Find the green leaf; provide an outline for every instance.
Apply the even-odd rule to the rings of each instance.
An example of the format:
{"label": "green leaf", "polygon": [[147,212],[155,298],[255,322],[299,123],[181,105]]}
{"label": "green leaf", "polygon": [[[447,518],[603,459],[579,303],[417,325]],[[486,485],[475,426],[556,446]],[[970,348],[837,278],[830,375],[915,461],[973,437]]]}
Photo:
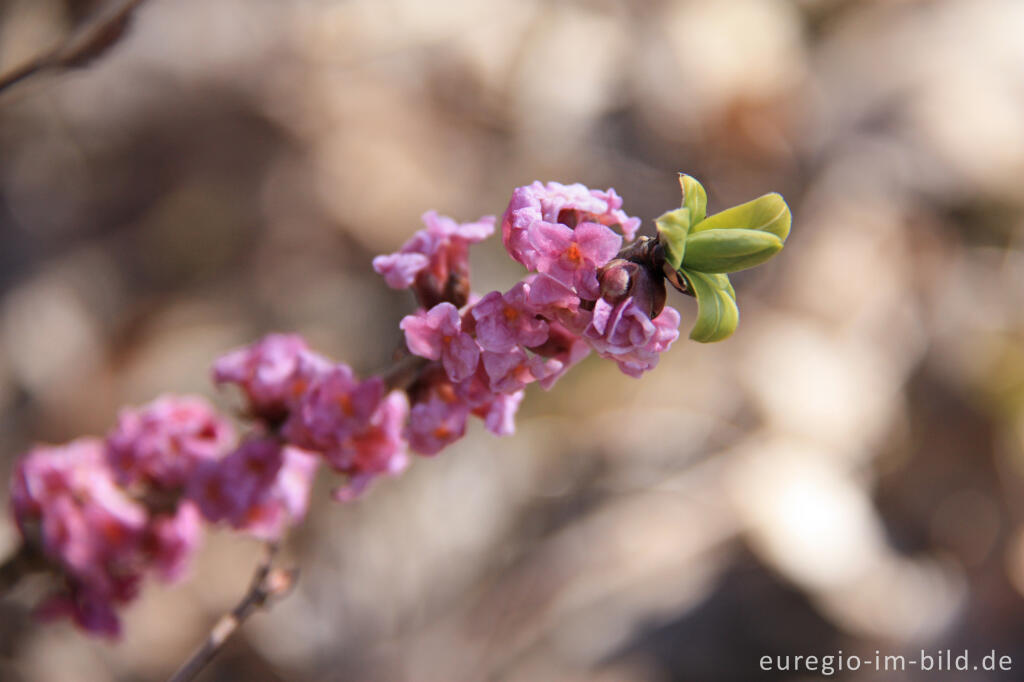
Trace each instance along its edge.
{"label": "green leaf", "polygon": [[789,234],[792,219],[789,208],[782,196],[777,193],[770,193],[753,200],[725,210],[708,217],[693,227],[692,231],[696,232],[715,229],[742,229],[755,230],[773,234],[784,242]]}
{"label": "green leaf", "polygon": [[697,320],[690,334],[691,339],[704,343],[720,341],[730,336],[738,326],[739,312],[735,298],[735,294],[727,275],[698,272],[684,270],[680,273],[685,277],[698,302],[698,313]]}
{"label": "green leaf", "polygon": [[678,269],[681,265],[685,252],[687,235],[689,234],[691,224],[690,217],[690,210],[684,207],[664,214],[656,220],[659,242],[665,251],[667,260],[671,265],[673,269]]}
{"label": "green leaf", "polygon": [[710,273],[726,273],[746,269],[763,263],[780,251],[783,247],[783,242],[773,233],[749,229],[712,229],[694,232],[688,235],[682,264],[684,268]]}
{"label": "green leaf", "polygon": [[690,210],[691,225],[696,225],[706,218],[707,196],[706,192],[701,184],[694,177],[681,173],[679,173],[679,180],[683,196],[683,201],[682,206]]}

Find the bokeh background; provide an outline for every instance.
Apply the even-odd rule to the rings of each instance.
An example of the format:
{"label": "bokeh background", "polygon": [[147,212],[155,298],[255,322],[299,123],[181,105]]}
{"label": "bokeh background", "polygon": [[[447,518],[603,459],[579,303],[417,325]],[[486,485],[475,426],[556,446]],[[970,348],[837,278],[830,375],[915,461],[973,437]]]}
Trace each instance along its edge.
{"label": "bokeh background", "polygon": [[[705,347],[684,339],[696,313],[692,299],[669,297],[683,311],[683,339],[639,382],[592,357],[547,394],[531,386],[513,438],[495,439],[474,424],[467,439],[345,507],[329,501],[330,476],[322,474],[309,520],[290,538],[286,554],[303,571],[295,594],[252,620],[206,672],[203,680],[354,680],[371,682],[817,680],[821,675],[760,671],[763,654],[918,654],[921,648],[1012,655],[1014,672],[968,674],[971,681],[1022,679],[1024,656],[1024,4],[1015,0],[854,1],[850,0],[454,0],[148,0],[121,41],[84,69],[40,75],[0,94],[0,476],[31,443],[106,432],[121,405],[147,401],[164,391],[197,392],[231,405],[208,384],[208,364],[221,352],[273,330],[299,331],[321,350],[367,373],[383,367],[400,339],[396,326],[413,301],[386,288],[369,267],[372,255],[397,249],[429,208],[465,221],[502,212],[513,187],[540,179],[616,188],[650,235],[655,216],[678,205],[677,170],[695,174],[709,190],[712,211],[775,189],[791,202],[795,226],[785,252],[766,266],[734,278],[744,316],[736,336]],[[0,679],[30,681],[163,679],[245,589],[260,547],[226,533],[213,533],[190,579],[172,588],[152,584],[126,613],[126,637],[116,646],[86,638],[65,625],[38,626],[28,614],[39,587],[25,584],[0,604]],[[0,8],[0,72],[55,44],[105,4],[99,0],[7,0]],[[494,239],[473,254],[475,290],[509,287],[521,274]],[[943,680],[933,673],[861,671],[836,680]],[[17,546],[13,523],[0,520],[0,556]]]}

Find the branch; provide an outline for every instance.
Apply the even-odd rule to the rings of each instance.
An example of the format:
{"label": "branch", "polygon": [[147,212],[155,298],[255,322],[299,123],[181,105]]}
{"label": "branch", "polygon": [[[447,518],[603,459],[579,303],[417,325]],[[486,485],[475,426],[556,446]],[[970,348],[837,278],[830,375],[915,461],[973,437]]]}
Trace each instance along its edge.
{"label": "branch", "polygon": [[134,12],[145,0],[126,0],[110,10],[101,14],[95,19],[72,33],[64,42],[45,52],[0,77],[0,92],[27,78],[47,70],[75,68],[84,66],[104,53],[122,37]]}
{"label": "branch", "polygon": [[386,369],[379,373],[379,375],[389,390],[405,390],[413,383],[430,361],[418,356],[413,355],[403,350],[398,353],[399,357]]}
{"label": "branch", "polygon": [[271,600],[285,596],[292,588],[297,578],[297,569],[287,570],[273,567],[272,565],[278,551],[278,543],[268,543],[265,556],[255,571],[250,588],[243,598],[232,610],[221,617],[211,630],[206,640],[167,682],[190,682],[211,661],[234,633],[251,615],[264,606]]}

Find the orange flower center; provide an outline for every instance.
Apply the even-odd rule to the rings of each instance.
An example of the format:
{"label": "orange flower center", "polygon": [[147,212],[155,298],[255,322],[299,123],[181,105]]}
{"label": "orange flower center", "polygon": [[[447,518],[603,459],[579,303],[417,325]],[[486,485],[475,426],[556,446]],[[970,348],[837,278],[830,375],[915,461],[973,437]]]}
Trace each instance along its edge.
{"label": "orange flower center", "polygon": [[509,322],[513,322],[518,318],[520,314],[518,310],[511,306],[505,306],[503,313],[504,318]]}
{"label": "orange flower center", "polygon": [[336,398],[336,402],[345,416],[350,417],[354,416],[354,408],[350,394],[342,394]]}
{"label": "orange flower center", "polygon": [[437,396],[446,403],[451,404],[457,402],[458,398],[452,385],[448,384],[441,384],[435,388]]}
{"label": "orange flower center", "polygon": [[572,243],[565,252],[565,258],[571,263],[576,266],[582,265],[583,257],[576,243]]}
{"label": "orange flower center", "polygon": [[440,440],[449,438],[452,434],[451,430],[447,426],[443,425],[440,425],[432,431],[434,437]]}

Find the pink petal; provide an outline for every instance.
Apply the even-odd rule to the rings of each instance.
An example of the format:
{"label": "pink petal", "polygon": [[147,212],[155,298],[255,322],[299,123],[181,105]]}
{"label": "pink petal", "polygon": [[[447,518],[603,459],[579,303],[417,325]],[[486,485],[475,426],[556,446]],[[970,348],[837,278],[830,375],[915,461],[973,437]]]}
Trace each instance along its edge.
{"label": "pink petal", "polygon": [[579,225],[575,230],[573,235],[583,256],[599,267],[611,260],[619,252],[623,238],[607,227],[596,223],[587,222]]}
{"label": "pink petal", "polygon": [[514,393],[497,395],[490,405],[485,418],[485,427],[492,433],[499,436],[512,435],[515,430],[514,417],[525,393],[522,389]]}
{"label": "pink petal", "polygon": [[417,275],[430,264],[429,257],[420,253],[403,253],[399,252],[375,257],[372,262],[374,270],[383,276],[388,286],[395,289],[404,289],[410,287],[414,282]]}
{"label": "pink petal", "polygon": [[561,224],[540,222],[534,225],[530,235],[531,242],[544,258],[557,258],[568,249],[573,240],[573,230]]}
{"label": "pink petal", "polygon": [[441,349],[440,336],[436,327],[426,317],[423,312],[404,317],[400,324],[400,328],[404,331],[408,349],[412,354],[431,360],[438,360],[441,355]]}
{"label": "pink petal", "polygon": [[480,356],[480,349],[476,342],[469,334],[459,333],[442,349],[442,363],[451,381],[460,382],[470,377],[476,370]]}

